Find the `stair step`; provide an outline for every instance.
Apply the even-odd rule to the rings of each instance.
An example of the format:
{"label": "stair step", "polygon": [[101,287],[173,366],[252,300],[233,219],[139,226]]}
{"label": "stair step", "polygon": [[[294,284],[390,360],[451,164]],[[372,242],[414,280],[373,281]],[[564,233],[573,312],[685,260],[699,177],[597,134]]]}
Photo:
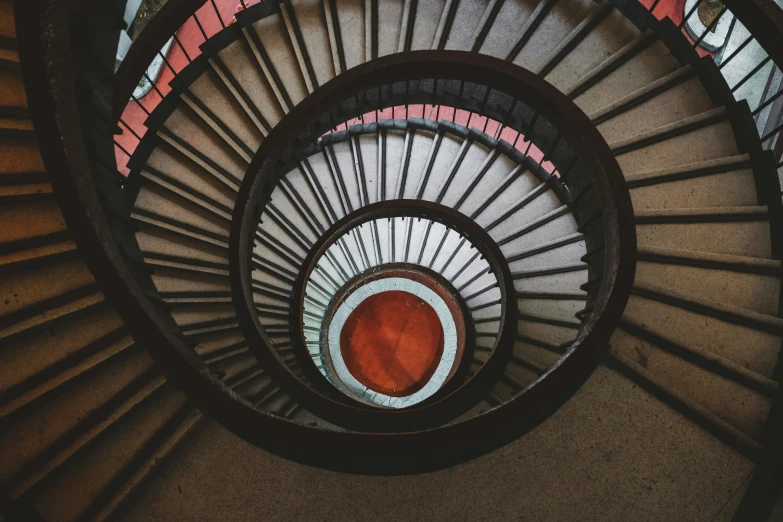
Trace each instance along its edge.
{"label": "stair step", "polygon": [[67,238],[67,234],[56,234],[48,237],[32,238],[39,241],[25,241],[14,243],[15,247],[10,244],[5,252],[0,253],[0,275],[38,266],[43,266],[49,262],[78,256],[75,243]]}
{"label": "stair step", "polygon": [[146,352],[138,350],[127,350],[104,365],[88,379],[72,381],[44,404],[13,422],[8,422],[0,435],[4,441],[3,448],[12,443],[16,451],[12,453],[6,453],[0,469],[3,478],[8,478],[32,461],[42,452],[51,446],[90,415],[102,415],[102,408],[111,403],[111,399],[121,393],[135,381],[154,371],[154,364]]}
{"label": "stair step", "polygon": [[182,393],[169,387],[165,387],[107,431],[99,444],[92,446],[80,456],[79,462],[74,462],[43,482],[30,495],[36,509],[49,520],[72,520],[80,516],[88,520],[104,520],[103,511],[113,504],[116,497],[137,470],[147,471],[155,461],[148,460],[168,434],[175,429],[192,410]]}
{"label": "stair step", "polygon": [[633,320],[625,318],[621,320],[619,328],[627,334],[643,341],[682,360],[736,383],[766,397],[773,397],[778,387],[778,383],[771,379],[750,370],[730,360],[696,346],[687,346],[676,343],[665,337],[651,332]]}
{"label": "stair step", "polygon": [[12,243],[39,237],[65,232],[67,228],[64,219],[56,202],[49,198],[42,199],[26,199],[9,201],[0,208],[0,218],[4,225],[0,234],[0,243],[10,247]]}
{"label": "stair step", "polygon": [[[273,90],[246,37],[244,32],[241,40],[231,44],[218,53],[219,61],[212,60],[211,64],[217,75],[232,95],[234,102],[240,106],[261,135],[266,136],[279,121],[285,113],[278,101]],[[250,143],[250,138],[258,135],[251,129],[247,129],[246,143]],[[195,81],[191,89],[199,89]],[[232,127],[238,135],[242,131]]]}
{"label": "stair step", "polygon": [[599,131],[610,144],[620,142],[634,136],[644,135],[662,127],[670,126],[687,119],[701,115],[714,109],[713,102],[699,79],[689,66],[645,87],[623,99],[617,101],[590,115],[593,122],[597,124]]}
{"label": "stair step", "polygon": [[71,459],[91,442],[95,441],[114,424],[142,403],[163,386],[165,379],[161,376],[144,375],[129,387],[117,394],[98,411],[84,419],[82,423],[71,429],[14,475],[9,481],[14,485],[10,495],[15,498],[23,494]]}
{"label": "stair step", "polygon": [[3,38],[0,41],[4,47],[11,47],[11,42],[15,42],[17,34],[16,33],[15,19],[13,7],[13,2],[7,0],[0,2],[0,38]]}
{"label": "stair step", "polygon": [[[246,30],[257,57],[262,65],[266,66],[267,81],[273,86],[281,104],[288,112],[306,96],[307,89],[297,63],[296,57],[288,42],[287,31],[282,17],[278,14],[274,14],[258,21]],[[268,56],[268,62],[264,62],[263,55]]]}
{"label": "stair step", "polygon": [[[512,62],[533,71],[540,71],[553,55],[553,51],[573,34],[575,30],[589,15],[600,8],[594,2],[582,0],[548,2],[541,6],[541,11],[536,10],[525,21],[526,26],[521,26],[513,19],[509,20],[499,16],[496,20],[498,27],[505,27],[503,32],[489,31],[488,41],[482,51],[503,58],[509,57]],[[520,39],[527,37],[520,49],[519,43],[507,38],[505,43],[503,35],[519,33]],[[494,34],[498,47],[491,47],[490,35]],[[493,48],[499,49],[492,53]],[[515,52],[515,56],[510,56]]]}
{"label": "stair step", "polygon": [[648,283],[643,285],[635,284],[631,293],[648,299],[653,299],[698,313],[721,319],[725,321],[776,334],[783,335],[783,320],[773,315],[765,315],[722,302],[704,298],[697,298],[692,295],[684,293],[681,289],[676,290]]}
{"label": "stair step", "polygon": [[2,277],[3,300],[0,304],[0,316],[6,320],[5,325],[9,325],[14,322],[16,317],[20,318],[34,315],[40,307],[52,306],[67,300],[69,296],[82,296],[96,291],[97,287],[91,272],[81,260],[74,259],[63,261],[48,267],[44,278],[38,269],[29,269]]}
{"label": "stair step", "polygon": [[730,255],[737,255],[758,258],[769,258],[771,254],[770,234],[767,207],[740,207],[709,208],[693,209],[665,209],[637,210],[635,218],[637,226],[637,241],[640,249],[655,248],[676,249],[685,246],[688,250]]}
{"label": "stair step", "polygon": [[637,383],[655,397],[681,412],[690,420],[696,423],[742,453],[749,458],[757,461],[763,458],[765,453],[762,446],[739,430],[715,415],[704,407],[678,392],[668,388],[657,378],[649,373],[641,366],[621,355],[615,354],[610,354],[607,364]]}
{"label": "stair step", "polygon": [[649,30],[640,33],[623,47],[581,77],[566,90],[566,94],[571,98],[588,114],[630,94],[668,75],[678,67],[676,60],[669,55],[665,46],[653,31]]}
{"label": "stair step", "polygon": [[704,300],[696,301],[689,295],[689,301],[676,299],[663,292],[644,291],[634,288],[623,318],[635,323],[651,333],[666,338],[682,346],[713,352],[766,377],[771,376],[777,357],[782,336],[780,332],[780,319]]}
{"label": "stair step", "polygon": [[[545,77],[547,81],[565,93],[570,92],[571,86],[586,74],[606,61],[611,56],[616,54],[633,41],[640,34],[636,26],[619,10],[612,7],[608,2],[594,10],[596,14],[593,20],[587,19],[589,23],[585,26],[589,31],[573,48]],[[573,32],[579,32],[578,28]]]}
{"label": "stair step", "polygon": [[636,278],[637,283],[645,285],[663,282],[666,287],[678,289],[681,293],[722,302],[732,303],[736,306],[767,315],[777,315],[780,287],[780,261],[678,250],[646,248],[639,251]]}
{"label": "stair step", "polygon": [[0,353],[3,363],[3,403],[0,407],[0,417],[6,415],[78,375],[87,371],[108,358],[130,346],[131,342],[118,315],[108,308],[68,322],[58,326],[56,338],[49,332],[40,332],[6,345]]}
{"label": "stair step", "polygon": [[13,108],[17,110],[27,109],[28,105],[27,98],[24,87],[18,55],[14,54],[5,58],[0,57],[0,99],[3,106]]}

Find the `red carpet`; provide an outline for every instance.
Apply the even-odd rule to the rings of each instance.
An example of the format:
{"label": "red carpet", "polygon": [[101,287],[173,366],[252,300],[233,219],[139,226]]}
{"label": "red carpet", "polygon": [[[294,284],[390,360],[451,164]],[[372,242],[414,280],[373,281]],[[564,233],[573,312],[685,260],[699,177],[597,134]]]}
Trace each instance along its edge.
{"label": "red carpet", "polygon": [[342,329],[340,342],[342,356],[350,373],[360,382],[372,390],[394,397],[411,395],[423,387],[429,380],[440,362],[444,347],[444,335],[440,321],[434,309],[415,295],[401,291],[386,291],[367,298],[352,312]]}

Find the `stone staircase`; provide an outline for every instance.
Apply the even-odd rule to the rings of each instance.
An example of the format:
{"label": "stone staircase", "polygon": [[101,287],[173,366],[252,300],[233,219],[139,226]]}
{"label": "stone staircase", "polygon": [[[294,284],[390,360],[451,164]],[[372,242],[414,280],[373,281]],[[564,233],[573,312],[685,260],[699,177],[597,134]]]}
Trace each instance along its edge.
{"label": "stone staircase", "polygon": [[[610,147],[625,176],[633,204],[638,248],[636,275],[630,298],[603,362],[574,396],[536,429],[496,451],[461,465],[421,475],[391,477],[351,475],[309,467],[256,448],[212,421],[165,377],[105,297],[62,215],[28,109],[10,0],[0,0],[0,203],[4,226],[1,235],[0,398],[0,510],[8,520],[157,520],[277,518],[401,517],[563,520],[572,519],[731,520],[755,464],[770,458],[764,428],[778,386],[776,369],[783,332],[780,315],[781,204],[775,164],[761,148],[748,104],[736,101],[713,61],[698,55],[670,19],[657,20],[635,1],[551,0],[298,0],[261,2],[239,13],[236,21],[201,45],[202,53],[171,82],[171,90],[145,123],[148,129],[130,161],[124,190],[138,246],[156,291],[183,337],[215,376],[263,413],[323,430],[344,431],[299,403],[264,367],[245,338],[232,299],[228,253],[235,200],[257,149],[289,111],[337,75],[385,55],[420,50],[461,50],[496,57],[533,71],[567,96],[588,115]],[[513,354],[501,380],[460,421],[505,405],[558,363],[589,315],[589,283],[584,232],[544,164],[502,135],[433,117],[392,116],[365,123],[357,119],[321,139],[309,155],[284,172],[259,223],[252,255],[254,289],[261,325],[284,330],[272,341],[293,374],[304,375],[292,348],[290,296],[309,251],[323,233],[347,215],[373,204],[411,198],[438,203],[467,215],[497,242],[512,272],[519,316]],[[459,236],[408,218],[370,223],[330,251],[311,278],[321,289],[304,309],[317,330],[328,302],[344,282],[373,267],[396,261],[426,266],[450,281],[465,300],[480,333],[472,372],[480,369],[497,333],[498,295],[483,290],[492,277]],[[159,473],[151,472],[190,433],[194,433]]]}

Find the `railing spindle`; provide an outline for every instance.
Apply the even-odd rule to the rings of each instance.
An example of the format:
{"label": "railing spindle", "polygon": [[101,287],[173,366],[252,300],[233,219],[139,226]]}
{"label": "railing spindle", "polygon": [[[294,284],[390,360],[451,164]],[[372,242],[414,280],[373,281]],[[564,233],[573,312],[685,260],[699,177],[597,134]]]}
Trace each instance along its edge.
{"label": "railing spindle", "polygon": [[164,61],[163,62],[172,73],[175,77],[177,73],[161,51],[158,52],[158,53],[162,59]]}
{"label": "railing spindle", "polygon": [[208,37],[195,12],[194,11],[193,16],[193,17],[205,41],[208,40]]}
{"label": "railing spindle", "polygon": [[143,110],[148,117],[150,115],[150,111],[145,108],[135,96],[131,95],[131,99]]}
{"label": "railing spindle", "polygon": [[783,131],[783,122],[761,138],[761,140],[762,144],[773,137],[776,133]]}
{"label": "railing spindle", "polygon": [[734,58],[754,39],[752,35],[749,35],[728,58],[722,61],[718,67],[721,69],[726,65]]}
{"label": "railing spindle", "polygon": [[763,60],[742,79],[735,86],[731,88],[731,92],[734,93],[771,60],[771,56],[768,56]]}
{"label": "railing spindle", "polygon": [[176,33],[173,36],[173,37],[175,41],[178,45],[182,51],[184,55],[190,64],[192,62],[191,58],[185,49],[185,48],[179,39]]}
{"label": "railing spindle", "polygon": [[226,26],[222,18],[216,5],[215,0],[211,0],[212,5],[218,19],[220,23],[222,28],[225,29]]}
{"label": "railing spindle", "polygon": [[783,87],[779,91],[769,98],[755,110],[752,114],[755,116],[767,107],[773,103],[779,98],[783,95]]}
{"label": "railing spindle", "polygon": [[695,48],[701,43],[708,33],[712,31],[728,9],[724,6],[716,17],[712,21],[706,29],[693,44],[693,48]]}
{"label": "railing spindle", "polygon": [[704,0],[698,0],[696,3],[686,15],[678,26],[678,29],[682,29],[690,18],[696,11],[703,1]]}
{"label": "railing spindle", "polygon": [[132,155],[119,143],[115,140],[114,139],[114,144],[125,154],[130,158]]}
{"label": "railing spindle", "polygon": [[143,74],[144,78],[149,82],[151,86],[160,97],[161,99],[165,98],[163,94],[155,84],[155,83],[148,75],[146,71]]}
{"label": "railing spindle", "polygon": [[125,120],[120,119],[119,122],[123,125],[140,141],[141,141],[141,137],[125,122],[123,121]]}

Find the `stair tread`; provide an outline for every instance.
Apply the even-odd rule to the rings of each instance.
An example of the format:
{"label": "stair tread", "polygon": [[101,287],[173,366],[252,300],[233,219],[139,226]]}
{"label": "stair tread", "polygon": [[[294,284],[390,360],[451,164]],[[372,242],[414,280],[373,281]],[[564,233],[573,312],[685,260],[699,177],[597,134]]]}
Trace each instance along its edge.
{"label": "stair tread", "polygon": [[760,459],[764,454],[763,447],[756,441],[738,429],[716,415],[700,404],[695,402],[686,396],[675,390],[667,389],[656,376],[652,375],[641,366],[621,354],[611,354],[609,365],[620,369],[634,380],[640,379],[641,384],[659,399],[672,405],[684,412],[690,418],[719,436],[751,458]]}
{"label": "stair tread", "polygon": [[692,305],[704,310],[749,321],[769,328],[783,335],[783,320],[774,315],[763,314],[739,307],[732,304],[703,297],[699,297],[684,293],[674,288],[648,283],[641,284],[635,283],[632,292],[642,295],[653,295],[672,300],[673,302]]}
{"label": "stair tread", "polygon": [[780,260],[734,255],[721,254],[683,249],[665,248],[650,246],[638,248],[638,253],[643,255],[675,258],[718,263],[726,265],[735,265],[746,266],[749,268],[757,268],[761,270],[772,270],[779,272],[781,265]]}

